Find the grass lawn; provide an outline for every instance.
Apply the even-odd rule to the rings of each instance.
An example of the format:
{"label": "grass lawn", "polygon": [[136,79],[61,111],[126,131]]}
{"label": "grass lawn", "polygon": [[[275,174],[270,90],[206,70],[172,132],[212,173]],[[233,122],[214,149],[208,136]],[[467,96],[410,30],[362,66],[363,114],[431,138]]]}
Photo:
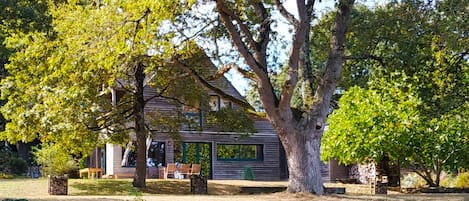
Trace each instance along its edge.
{"label": "grass lawn", "polygon": [[250,200],[254,201],[269,200],[324,200],[328,201],[347,200],[447,200],[455,201],[464,200],[469,200],[469,194],[402,194],[397,192],[389,191],[389,194],[384,196],[370,195],[370,190],[368,185],[336,184],[326,184],[326,186],[335,187],[345,187],[347,192],[345,195],[335,195],[317,196],[310,194],[290,194],[285,192],[264,194],[246,195],[240,194],[241,187],[246,186],[269,187],[286,186],[287,182],[242,181],[244,180],[209,180],[208,184],[209,191],[209,195],[190,195],[190,180],[159,180],[151,179],[147,180],[147,188],[141,192],[131,186],[131,179],[101,179],[97,180],[81,179],[69,179],[69,196],[49,196],[47,190],[47,179],[12,179],[10,180],[0,180],[0,201],[7,198],[14,199],[24,199],[37,201],[54,200],[83,200],[88,201],[107,200],[111,201],[116,200],[167,200],[196,201],[200,200],[215,201],[223,200],[236,201],[246,201]]}

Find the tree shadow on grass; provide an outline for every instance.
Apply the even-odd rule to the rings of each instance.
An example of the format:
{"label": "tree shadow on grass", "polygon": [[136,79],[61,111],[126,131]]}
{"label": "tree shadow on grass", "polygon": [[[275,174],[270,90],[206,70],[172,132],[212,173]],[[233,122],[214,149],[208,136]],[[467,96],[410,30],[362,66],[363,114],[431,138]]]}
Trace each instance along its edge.
{"label": "tree shadow on grass", "polygon": [[[191,194],[190,189],[190,180],[155,180],[151,181],[147,181],[147,188],[142,193],[155,194],[166,194],[183,195],[187,195]],[[235,185],[217,184],[212,184],[208,183],[208,195],[235,195],[240,194],[240,187]]]}
{"label": "tree shadow on grass", "polygon": [[70,184],[70,188],[71,187],[76,189],[80,191],[78,192],[71,193],[71,195],[129,195],[129,193],[133,188],[131,181],[121,180],[80,180]]}
{"label": "tree shadow on grass", "polygon": [[[79,191],[77,192],[70,193],[70,195],[130,195],[137,190],[132,184],[132,180],[102,180],[78,180],[70,184],[70,187],[77,189]],[[191,194],[190,189],[190,180],[147,180],[145,189],[140,189],[139,191],[145,194],[162,194],[183,195],[187,195]],[[241,193],[240,186],[223,184],[212,184],[208,183],[208,194],[213,195],[237,195]]]}

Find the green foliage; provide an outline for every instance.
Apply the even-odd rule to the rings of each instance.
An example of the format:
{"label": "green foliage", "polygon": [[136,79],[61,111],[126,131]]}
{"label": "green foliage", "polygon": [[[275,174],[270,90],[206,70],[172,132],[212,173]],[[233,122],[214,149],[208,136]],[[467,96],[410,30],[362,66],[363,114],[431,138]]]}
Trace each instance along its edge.
{"label": "green foliage", "polygon": [[[344,163],[361,162],[371,158],[378,161],[383,154],[389,155],[391,159],[420,173],[430,186],[438,185],[440,175],[443,170],[454,171],[469,164],[469,158],[466,154],[469,150],[467,143],[469,138],[468,128],[469,65],[467,58],[469,47],[460,24],[455,24],[447,19],[458,20],[461,16],[453,11],[462,9],[447,6],[452,1],[443,1],[436,7],[420,2],[404,1],[400,3],[393,3],[370,10],[360,6],[354,13],[349,38],[348,50],[351,59],[344,69],[346,75],[342,84],[345,88],[355,85],[362,87],[352,87],[340,98],[339,107],[329,118],[329,130],[324,134],[323,159],[337,158]],[[463,1],[458,5],[468,9],[469,2]],[[374,30],[369,32],[364,30]]]}
{"label": "green foliage", "polygon": [[27,162],[23,159],[17,156],[9,150],[5,149],[6,148],[1,148],[0,155],[0,173],[1,173],[6,177],[10,177],[7,175],[20,175],[26,172],[28,167],[28,166]]}
{"label": "green foliage", "polygon": [[215,112],[210,112],[208,118],[207,123],[211,126],[215,127],[217,131],[226,132],[254,133],[256,130],[254,126],[254,121],[248,116],[244,110],[234,109],[229,108],[225,107]]}
{"label": "green foliage", "polygon": [[401,179],[401,187],[404,188],[420,188],[425,186],[425,181],[418,175],[414,173],[410,173],[403,175],[403,177]]}
{"label": "green foliage", "polygon": [[174,147],[175,145],[175,161],[178,162],[190,164],[201,164],[201,174],[207,176],[211,173],[211,163],[212,159],[211,156],[211,152],[212,148],[210,143],[190,143],[186,142],[182,143],[181,141],[176,141]]}
{"label": "green foliage", "polygon": [[[466,154],[469,150],[468,142],[469,136],[466,117],[469,108],[467,103],[443,114],[438,118],[427,116],[428,112],[420,109],[425,101],[418,97],[416,89],[407,85],[398,87],[399,82],[384,82],[389,84],[384,88],[366,90],[356,87],[350,88],[341,98],[339,104],[340,109],[334,111],[328,120],[329,128],[324,134],[322,156],[325,160],[336,158],[343,163],[363,162],[370,158],[379,161],[381,156],[385,153],[394,161],[399,161],[402,165],[414,168],[417,171],[428,172],[425,177],[432,178],[431,173],[439,175],[443,169],[450,171],[467,166],[469,159]],[[398,76],[403,80],[407,77]]]}
{"label": "green foliage", "polygon": [[[1,110],[8,121],[4,132],[0,133],[0,139],[12,142],[21,141],[30,141],[38,137],[44,142],[59,143],[69,148],[72,154],[86,154],[98,143],[102,143],[98,137],[103,134],[103,130],[109,131],[110,139],[121,143],[129,138],[125,125],[132,116],[132,93],[127,94],[117,107],[113,107],[109,98],[111,87],[117,87],[131,93],[134,87],[131,74],[135,65],[135,59],[145,63],[145,73],[155,79],[147,80],[149,85],[157,88],[162,95],[174,97],[176,87],[181,89],[184,84],[194,98],[198,91],[189,89],[187,83],[176,85],[175,80],[188,81],[187,77],[177,77],[181,73],[168,65],[168,58],[177,52],[171,40],[175,34],[167,30],[158,30],[161,24],[174,20],[174,17],[190,5],[182,2],[164,1],[108,1],[105,6],[83,1],[84,2],[57,2],[48,6],[52,23],[52,31],[19,32],[12,34],[6,41],[7,46],[16,52],[10,57],[10,62],[6,67],[10,75],[1,82],[2,99],[9,101]],[[187,57],[191,52],[184,49]],[[154,115],[150,120],[161,118]],[[194,50],[189,44],[187,48]]]}
{"label": "green foliage", "polygon": [[401,143],[406,141],[405,137],[402,139],[398,138],[408,132],[413,123],[419,118],[415,111],[416,105],[419,101],[418,98],[409,94],[398,96],[388,96],[387,94],[396,94],[401,93],[396,85],[387,89],[386,95],[382,95],[378,91],[372,90],[365,90],[358,87],[351,87],[341,98],[339,104],[339,109],[334,111],[332,115],[328,118],[329,129],[324,133],[322,154],[323,160],[329,160],[336,157],[342,163],[348,164],[356,162],[365,162],[371,158],[378,161],[386,153],[392,152],[397,154],[389,155],[390,159],[394,161],[402,160],[402,155],[397,153],[404,151]]}
{"label": "green foliage", "polygon": [[134,196],[134,199],[132,200],[137,201],[145,201],[144,197],[143,199],[142,197],[143,193],[137,188],[133,187],[130,187],[130,189],[128,191],[129,196]]}
{"label": "green foliage", "polygon": [[59,144],[43,144],[41,148],[35,148],[34,151],[35,160],[38,164],[42,166],[43,170],[46,175],[57,176],[61,176],[70,172],[70,171],[78,169],[78,164],[76,160],[70,155],[68,150],[63,146]]}
{"label": "green foliage", "polygon": [[457,175],[456,180],[455,187],[464,188],[469,188],[469,172],[462,172]]}
{"label": "green foliage", "polygon": [[[454,55],[458,53],[467,54],[468,46],[467,28],[469,23],[463,19],[468,18],[468,1],[457,1],[445,0],[434,4],[430,4],[423,1],[397,1],[371,8],[361,5],[356,5],[352,13],[346,41],[346,61],[342,70],[342,77],[338,86],[344,89],[353,86],[367,87],[368,81],[386,76],[396,71],[403,71],[410,76],[417,72],[421,71],[421,67],[433,61],[434,47],[442,47],[453,52],[449,55]],[[322,50],[329,49],[328,43],[333,19],[331,12],[319,20],[318,24],[314,26],[311,38],[316,38],[311,41],[313,64],[321,71],[322,63],[313,63],[316,61],[323,61],[326,55]],[[432,46],[435,37],[439,38],[440,42],[438,46]]]}
{"label": "green foliage", "polygon": [[0,179],[13,179],[14,177],[14,175],[8,173],[2,172],[0,172]]}
{"label": "green foliage", "polygon": [[7,166],[9,167],[11,173],[15,175],[20,175],[24,173],[28,170],[28,165],[26,161],[24,159],[16,157],[12,157],[14,158],[9,158],[11,159],[7,162]]}

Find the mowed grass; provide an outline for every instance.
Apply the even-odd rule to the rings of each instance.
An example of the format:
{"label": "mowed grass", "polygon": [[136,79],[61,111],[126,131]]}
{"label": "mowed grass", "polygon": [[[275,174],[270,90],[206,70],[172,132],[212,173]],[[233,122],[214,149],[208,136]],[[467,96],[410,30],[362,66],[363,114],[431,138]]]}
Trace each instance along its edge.
{"label": "mowed grass", "polygon": [[335,201],[342,200],[435,200],[447,200],[452,201],[469,200],[469,194],[403,194],[389,190],[389,195],[370,195],[370,189],[368,185],[339,184],[325,184],[329,187],[345,187],[347,192],[345,195],[332,195],[318,196],[306,193],[292,194],[284,192],[248,195],[241,194],[241,187],[245,186],[266,187],[273,187],[286,186],[287,182],[278,182],[231,180],[208,180],[209,195],[192,195],[190,192],[190,180],[165,180],[151,179],[147,180],[147,188],[141,191],[131,186],[132,179],[69,179],[69,196],[50,196],[47,191],[48,187],[47,179],[12,179],[10,180],[0,180],[0,201],[7,198],[14,199],[26,199],[32,201],[61,200],[76,201],[80,200],[91,201],[105,200],[109,201],[120,200],[137,200],[139,199],[149,201],[155,200],[194,201],[248,201],[277,200],[285,201],[294,200],[304,201],[315,200]]}
{"label": "mowed grass", "polygon": [[[147,179],[147,188],[142,190],[132,187],[132,179],[69,179],[69,185],[68,189],[69,195],[111,195],[116,196],[140,194],[144,195],[159,194],[187,195],[191,194],[190,189],[190,180],[178,180],[170,179],[166,180],[152,179]],[[0,180],[0,195],[3,197],[22,195],[27,196],[48,196],[48,183],[47,179],[13,179],[11,180]],[[236,184],[229,184],[230,182],[225,181],[220,183],[208,181],[209,195],[234,195],[240,193],[240,186],[244,183],[244,186],[249,186],[246,182],[240,182]],[[251,186],[256,186],[253,182]]]}

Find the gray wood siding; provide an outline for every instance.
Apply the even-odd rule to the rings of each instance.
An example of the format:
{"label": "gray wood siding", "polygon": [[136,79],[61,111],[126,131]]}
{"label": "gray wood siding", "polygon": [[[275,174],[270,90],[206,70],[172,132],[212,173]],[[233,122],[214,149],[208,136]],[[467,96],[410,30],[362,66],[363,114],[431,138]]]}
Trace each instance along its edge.
{"label": "gray wood siding", "polygon": [[[276,133],[264,134],[257,133],[248,135],[243,135],[232,133],[207,133],[185,132],[182,135],[182,140],[186,142],[208,142],[212,143],[212,175],[213,179],[241,179],[246,167],[249,166],[253,171],[256,180],[280,180],[279,157],[279,141]],[[237,161],[217,160],[217,144],[258,144],[263,145],[263,161]]]}

